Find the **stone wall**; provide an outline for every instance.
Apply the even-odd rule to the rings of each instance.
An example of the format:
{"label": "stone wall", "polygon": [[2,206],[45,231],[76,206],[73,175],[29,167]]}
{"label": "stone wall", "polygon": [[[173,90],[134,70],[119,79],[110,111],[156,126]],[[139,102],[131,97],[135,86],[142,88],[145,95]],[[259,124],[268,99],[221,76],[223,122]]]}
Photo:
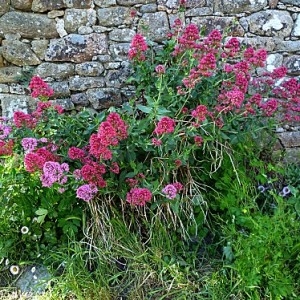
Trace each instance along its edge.
{"label": "stone wall", "polygon": [[[15,109],[28,110],[33,100],[29,95],[28,91],[19,81],[18,77],[34,68],[34,73],[46,79],[54,89],[56,101],[64,105],[66,110],[79,110],[86,106],[96,110],[120,103],[133,92],[124,84],[129,72],[127,54],[131,39],[138,30],[159,44],[163,40],[176,18],[183,15],[178,9],[180,0],[0,0],[0,95],[1,113],[9,117]],[[186,24],[191,22],[205,27],[208,32],[214,28],[223,30],[229,26],[233,27],[231,34],[240,38],[242,43],[256,47],[263,47],[268,50],[267,69],[271,70],[276,67],[283,64],[288,67],[288,76],[300,76],[300,0],[187,0],[187,9],[184,13]],[[280,143],[294,152],[300,145],[300,129],[290,126],[285,128],[278,128]]]}

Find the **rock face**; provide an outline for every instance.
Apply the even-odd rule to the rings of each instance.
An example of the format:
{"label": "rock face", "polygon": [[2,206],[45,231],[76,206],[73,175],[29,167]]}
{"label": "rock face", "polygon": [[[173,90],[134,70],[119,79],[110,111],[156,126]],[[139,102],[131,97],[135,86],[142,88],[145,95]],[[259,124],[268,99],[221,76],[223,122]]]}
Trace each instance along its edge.
{"label": "rock face", "polygon": [[246,18],[249,28],[250,32],[258,35],[273,36],[277,36],[283,38],[289,36],[292,30],[293,26],[293,21],[291,15],[287,11],[267,10],[268,11],[258,12],[253,14]]}
{"label": "rock face", "polygon": [[5,59],[9,62],[15,65],[20,66],[33,65],[37,65],[41,63],[39,59],[31,49],[29,45],[25,43],[21,42],[17,40],[10,40],[6,41],[3,41],[2,46],[3,44],[2,54]]}
{"label": "rock face", "polygon": [[108,46],[106,36],[102,34],[92,33],[94,34],[87,35],[71,34],[61,39],[50,40],[50,44],[45,56],[45,61],[62,61],[81,62],[91,60],[94,56],[106,53]]}
{"label": "rock face", "polygon": [[236,14],[246,12],[255,12],[263,9],[264,7],[268,5],[268,1],[266,0],[251,0],[253,1],[245,0],[228,0],[224,1],[214,1],[215,11],[217,11],[230,14]]}
{"label": "rock face", "polygon": [[[78,111],[83,108],[97,110],[121,103],[133,93],[130,86],[125,85],[130,72],[128,65],[128,52],[132,38],[137,32],[143,34],[147,40],[151,40],[155,47],[162,45],[178,17],[186,24],[195,23],[205,35],[216,28],[230,36],[236,36],[243,46],[251,46],[257,49],[264,48],[268,51],[267,63],[265,67],[258,70],[259,75],[272,70],[283,64],[287,67],[289,77],[300,77],[300,0],[186,0],[183,10],[179,0],[0,0],[0,114],[9,115],[19,108],[25,110],[32,99],[27,95],[26,88],[21,85],[18,78],[29,68],[33,68],[33,73],[45,78],[55,89],[54,98],[68,110]],[[293,139],[299,139],[299,135],[293,135]],[[300,147],[293,144],[293,150]]]}
{"label": "rock face", "polygon": [[0,37],[3,37],[7,34],[14,34],[19,33],[22,37],[31,39],[38,38],[53,38],[58,36],[56,28],[56,22],[45,15],[23,12],[11,11],[3,15],[0,19]]}

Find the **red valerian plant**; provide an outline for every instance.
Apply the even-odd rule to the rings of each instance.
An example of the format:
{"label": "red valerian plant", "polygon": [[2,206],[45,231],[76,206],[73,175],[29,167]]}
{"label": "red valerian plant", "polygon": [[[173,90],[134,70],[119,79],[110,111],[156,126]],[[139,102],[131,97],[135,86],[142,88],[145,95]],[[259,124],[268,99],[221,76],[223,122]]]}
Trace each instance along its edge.
{"label": "red valerian plant", "polygon": [[[93,121],[93,125],[87,129],[85,116],[90,117],[86,111],[76,117],[70,117],[63,113],[63,109],[50,101],[38,102],[36,110],[31,113],[15,112],[12,125],[1,122],[2,129],[0,149],[3,154],[8,153],[12,155],[13,149],[23,154],[25,171],[38,175],[44,187],[58,189],[62,192],[72,189],[76,197],[88,202],[99,197],[111,197],[137,207],[150,206],[153,210],[160,206],[167,211],[178,214],[192,208],[200,186],[206,186],[205,179],[221,168],[224,155],[228,155],[235,169],[233,152],[240,148],[235,145],[251,144],[259,131],[266,127],[266,123],[278,113],[286,120],[299,121],[299,83],[294,79],[284,79],[286,69],[281,67],[267,73],[262,77],[254,77],[255,70],[264,66],[267,55],[266,50],[248,47],[244,51],[236,38],[225,39],[218,30],[214,30],[205,37],[201,36],[198,25],[192,23],[183,28],[181,20],[176,20],[172,31],[162,50],[151,48],[144,37],[139,33],[134,36],[129,51],[129,58],[132,64],[133,75],[128,81],[136,86],[136,97],[119,108],[114,108],[109,112],[102,112]],[[40,77],[34,77],[30,85],[33,97],[52,97],[53,91]],[[17,134],[26,132],[25,136],[17,138]]]}

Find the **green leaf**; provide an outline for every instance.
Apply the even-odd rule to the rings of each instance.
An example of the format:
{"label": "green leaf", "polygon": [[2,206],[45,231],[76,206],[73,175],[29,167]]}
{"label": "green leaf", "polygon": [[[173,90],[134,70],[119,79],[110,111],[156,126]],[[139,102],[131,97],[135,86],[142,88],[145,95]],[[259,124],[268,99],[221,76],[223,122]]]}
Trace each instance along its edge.
{"label": "green leaf", "polygon": [[150,107],[138,104],[137,106],[136,104],[137,109],[138,109],[143,112],[147,114],[151,113],[152,109],[152,107]]}

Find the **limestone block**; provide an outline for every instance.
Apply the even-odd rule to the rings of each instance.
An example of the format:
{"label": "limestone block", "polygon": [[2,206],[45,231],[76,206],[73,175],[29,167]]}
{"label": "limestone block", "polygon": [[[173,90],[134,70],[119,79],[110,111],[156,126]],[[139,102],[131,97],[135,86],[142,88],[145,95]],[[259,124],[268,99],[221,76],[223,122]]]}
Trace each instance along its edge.
{"label": "limestone block", "polygon": [[293,75],[300,75],[300,55],[293,55],[284,60],[284,64],[288,69],[288,74]]}
{"label": "limestone block", "polygon": [[102,54],[106,54],[107,52],[108,45],[105,34],[92,33],[92,34],[87,35],[71,34],[63,38],[59,39],[54,39],[50,40],[50,44],[46,52],[45,59],[47,61],[68,61],[80,63],[86,61],[90,61],[95,56]]}
{"label": "limestone block", "polygon": [[282,55],[278,53],[276,53],[268,55],[266,62],[266,67],[267,71],[271,72],[275,69],[281,66],[282,66],[283,62],[283,55]]}
{"label": "limestone block", "polygon": [[24,95],[1,94],[0,94],[0,99],[2,111],[2,115],[6,117],[11,118],[13,117],[14,112],[18,111],[22,111],[26,113],[28,112],[29,104],[32,98],[30,96]]}
{"label": "limestone block", "polygon": [[51,77],[57,80],[63,80],[70,77],[71,76],[73,76],[75,72],[74,65],[70,63],[62,63],[58,64],[54,63],[50,63],[44,62],[39,65],[35,70],[35,74],[38,75],[43,78]]}
{"label": "limestone block", "polygon": [[5,59],[9,62],[15,65],[19,66],[32,65],[36,65],[40,64],[41,61],[39,59],[31,49],[29,45],[25,43],[21,42],[17,40],[4,40],[2,43],[3,47],[2,48],[2,54]]}
{"label": "limestone block", "polygon": [[130,8],[126,7],[118,6],[120,7],[116,7],[102,8],[97,9],[97,14],[98,22],[100,26],[111,26],[115,27],[121,25],[128,25],[132,23],[132,18],[130,15]]}
{"label": "limestone block", "polygon": [[79,91],[84,91],[88,89],[95,88],[105,87],[105,81],[103,77],[90,77],[74,76],[76,77],[71,77],[69,80],[69,86],[70,90]]}
{"label": "limestone block", "polygon": [[279,40],[276,44],[276,46],[274,50],[277,51],[294,52],[299,51],[300,47],[300,40],[290,41],[285,41]]}
{"label": "limestone block", "polygon": [[143,13],[149,13],[153,12],[152,13],[157,11],[157,6],[154,2],[153,4],[148,4],[144,5],[140,8],[140,12]]}
{"label": "limestone block", "polygon": [[33,40],[31,43],[31,48],[40,60],[44,60],[45,54],[46,51],[49,43],[48,40],[44,39],[42,40]]}
{"label": "limestone block", "polygon": [[22,75],[22,69],[19,67],[10,66],[8,67],[4,67],[0,68],[0,83],[11,83],[19,81],[17,79],[17,78]]}
{"label": "limestone block", "polygon": [[126,81],[128,78],[130,74],[130,70],[128,66],[124,65],[123,66],[123,67],[117,70],[109,70],[107,75],[106,78],[106,83],[107,87],[111,87],[120,88],[125,86],[126,85]]}
{"label": "limestone block", "polygon": [[253,1],[245,0],[227,0],[225,1],[214,1],[214,8],[215,12],[220,12],[232,14],[236,14],[244,12],[254,12],[258,11],[262,9],[266,6],[268,5],[268,0],[251,0]]}
{"label": "limestone block", "polygon": [[170,30],[168,18],[166,13],[164,12],[158,12],[154,13],[145,13],[140,20],[140,21],[138,25],[138,31],[145,35],[148,38],[153,41],[157,42],[161,42],[165,40]]}
{"label": "limestone block", "polygon": [[114,43],[110,45],[109,49],[113,60],[116,61],[122,61],[128,59],[128,52],[130,47],[130,43]]}
{"label": "limestone block", "polygon": [[34,0],[11,0],[11,6],[16,9],[24,11],[29,11],[31,10],[32,2]]}
{"label": "limestone block", "polygon": [[291,131],[293,132],[288,132],[278,133],[277,135],[281,142],[284,146],[285,148],[289,148],[300,147],[300,131]]}
{"label": "limestone block", "polygon": [[117,4],[119,5],[128,6],[132,6],[136,4],[145,4],[154,3],[157,1],[155,0],[117,0]]}
{"label": "limestone block", "polygon": [[215,16],[217,17],[195,17],[191,19],[191,22],[198,25],[201,29],[205,29],[205,33],[207,34],[213,30],[216,29],[220,30],[222,32],[226,31],[224,30],[229,30],[229,34],[233,36],[243,36],[244,34],[244,30],[240,25],[236,23],[236,18],[232,17],[219,17]]}
{"label": "limestone block", "polygon": [[52,103],[57,104],[63,107],[65,111],[71,111],[75,109],[75,107],[72,101],[71,102],[71,98],[65,98],[61,99],[56,99],[52,101],[54,102]]}
{"label": "limestone block", "polygon": [[86,94],[87,93],[75,93],[77,94],[72,94],[71,97],[71,101],[76,105],[80,105],[85,106],[89,104],[88,98]]}
{"label": "limestone block", "polygon": [[195,7],[197,8],[192,8],[187,10],[185,14],[186,17],[192,17],[205,16],[212,15],[213,13],[213,9],[210,7],[200,7],[202,8]]}
{"label": "limestone block", "polygon": [[300,0],[280,0],[282,3],[289,4],[293,5],[298,6],[300,7]]}
{"label": "limestone block", "polygon": [[109,34],[109,40],[120,42],[130,42],[135,34],[135,31],[128,28],[119,29],[117,28],[115,29],[113,29]]}
{"label": "limestone block", "polygon": [[18,33],[24,38],[34,39],[35,38],[54,38],[58,36],[56,28],[56,24],[53,19],[49,19],[46,15],[23,12],[11,11],[3,15],[0,19],[0,36],[4,36],[7,34],[13,34]]}
{"label": "limestone block", "polygon": [[121,94],[116,89],[110,88],[96,88],[94,89],[89,89],[86,93],[88,99],[90,103],[94,109],[101,109],[108,108],[114,105],[120,105],[122,101],[121,100]]}
{"label": "limestone block", "polygon": [[85,62],[80,64],[76,64],[75,69],[76,74],[80,75],[81,76],[99,76],[103,73],[104,69],[103,64],[99,62],[95,61],[90,61],[92,62]]}
{"label": "limestone block", "polygon": [[64,20],[64,24],[65,30],[69,33],[73,33],[77,32],[78,28],[82,26],[91,26],[96,24],[97,17],[96,16],[96,11],[92,9],[78,9],[72,8],[74,9],[66,9],[65,11]]}
{"label": "limestone block", "polygon": [[50,18],[54,19],[58,17],[64,16],[64,11],[62,10],[52,10],[50,11],[49,11],[47,15],[49,19]]}
{"label": "limestone block", "polygon": [[258,12],[246,17],[246,19],[249,25],[249,31],[252,33],[265,36],[286,37],[290,35],[292,30],[293,23],[293,19],[287,11],[271,10],[264,11]]}
{"label": "limestone block", "polygon": [[68,81],[60,81],[56,82],[51,82],[51,87],[54,91],[54,94],[52,98],[65,98],[70,96],[70,91]]}
{"label": "limestone block", "polygon": [[93,4],[93,1],[91,0],[63,0],[64,3],[67,8],[77,8],[82,9],[87,8],[91,8]]}
{"label": "limestone block", "polygon": [[116,0],[94,0],[94,4],[100,7],[102,7],[102,8],[116,5]]}
{"label": "limestone block", "polygon": [[[179,0],[158,0],[158,5],[168,7],[166,8],[173,9],[178,9],[179,7]],[[202,7],[206,5],[206,1],[207,0],[187,0],[186,3],[186,8],[191,8]],[[211,1],[207,1],[209,2]]]}
{"label": "limestone block", "polygon": [[298,14],[297,18],[294,24],[294,26],[292,32],[292,36],[299,37],[300,35],[300,14]]}
{"label": "limestone block", "polygon": [[60,8],[65,8],[66,6],[63,0],[33,0],[31,10],[35,12],[43,12],[53,10],[62,9]]}
{"label": "limestone block", "polygon": [[9,11],[10,1],[11,0],[0,0],[0,16],[1,16],[7,12]]}
{"label": "limestone block", "polygon": [[8,93],[9,91],[9,86],[6,84],[0,84],[0,93]]}

